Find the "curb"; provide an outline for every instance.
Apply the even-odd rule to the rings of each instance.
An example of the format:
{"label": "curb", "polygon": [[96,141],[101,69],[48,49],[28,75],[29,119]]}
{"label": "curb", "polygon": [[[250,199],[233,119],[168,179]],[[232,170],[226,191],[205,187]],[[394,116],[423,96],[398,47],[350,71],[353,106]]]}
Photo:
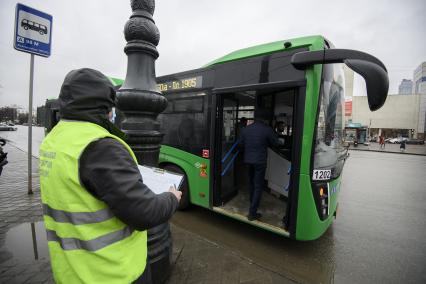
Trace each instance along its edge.
{"label": "curb", "polygon": [[[25,153],[28,153],[28,149],[23,149],[20,147],[14,144],[14,142],[10,140],[3,138],[4,139],[7,141],[7,144],[4,146],[3,147],[7,146],[14,147],[14,148],[19,150]],[[31,156],[36,159],[39,160],[39,158],[37,155],[33,153]]]}
{"label": "curb", "polygon": [[395,154],[408,155],[425,156],[426,156],[426,154],[415,153],[403,152],[395,152],[389,151],[377,150],[363,149],[359,149],[349,148],[349,151],[361,151],[370,152],[387,153]]}

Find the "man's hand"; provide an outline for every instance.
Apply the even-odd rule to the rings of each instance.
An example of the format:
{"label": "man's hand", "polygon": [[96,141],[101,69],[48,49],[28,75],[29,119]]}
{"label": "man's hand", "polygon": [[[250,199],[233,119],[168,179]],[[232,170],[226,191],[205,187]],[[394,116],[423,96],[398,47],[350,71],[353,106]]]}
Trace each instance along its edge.
{"label": "man's hand", "polygon": [[170,192],[177,198],[178,202],[180,202],[182,194],[182,192],[177,190],[176,189],[174,186],[172,186],[169,188],[169,192]]}

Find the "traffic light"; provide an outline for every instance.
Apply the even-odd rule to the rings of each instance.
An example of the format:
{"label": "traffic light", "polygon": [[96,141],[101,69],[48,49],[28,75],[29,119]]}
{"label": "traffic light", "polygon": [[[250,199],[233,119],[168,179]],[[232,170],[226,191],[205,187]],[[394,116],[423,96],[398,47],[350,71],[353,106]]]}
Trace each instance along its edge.
{"label": "traffic light", "polygon": [[411,135],[414,135],[414,129],[411,129]]}

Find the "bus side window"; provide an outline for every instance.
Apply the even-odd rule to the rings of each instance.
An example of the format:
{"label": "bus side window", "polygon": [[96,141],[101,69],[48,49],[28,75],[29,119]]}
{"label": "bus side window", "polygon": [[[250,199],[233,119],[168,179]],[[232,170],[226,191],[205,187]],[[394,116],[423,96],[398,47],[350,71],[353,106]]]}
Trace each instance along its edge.
{"label": "bus side window", "polygon": [[204,106],[205,96],[188,96],[184,93],[185,97],[172,98],[168,98],[168,105],[166,109],[158,118],[160,121],[163,134],[164,132],[163,144],[177,148],[191,153],[196,155],[200,155],[207,144],[207,137],[204,132],[205,132],[207,121],[207,116],[204,110]]}

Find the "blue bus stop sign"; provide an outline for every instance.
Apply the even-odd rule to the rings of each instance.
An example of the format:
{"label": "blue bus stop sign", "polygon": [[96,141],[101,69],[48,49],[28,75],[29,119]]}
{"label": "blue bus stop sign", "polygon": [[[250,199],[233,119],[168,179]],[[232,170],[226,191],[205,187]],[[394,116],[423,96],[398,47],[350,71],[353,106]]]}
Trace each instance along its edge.
{"label": "blue bus stop sign", "polygon": [[52,16],[19,3],[16,6],[14,44],[14,48],[20,51],[26,52],[46,57],[49,57],[51,53],[52,25]]}

